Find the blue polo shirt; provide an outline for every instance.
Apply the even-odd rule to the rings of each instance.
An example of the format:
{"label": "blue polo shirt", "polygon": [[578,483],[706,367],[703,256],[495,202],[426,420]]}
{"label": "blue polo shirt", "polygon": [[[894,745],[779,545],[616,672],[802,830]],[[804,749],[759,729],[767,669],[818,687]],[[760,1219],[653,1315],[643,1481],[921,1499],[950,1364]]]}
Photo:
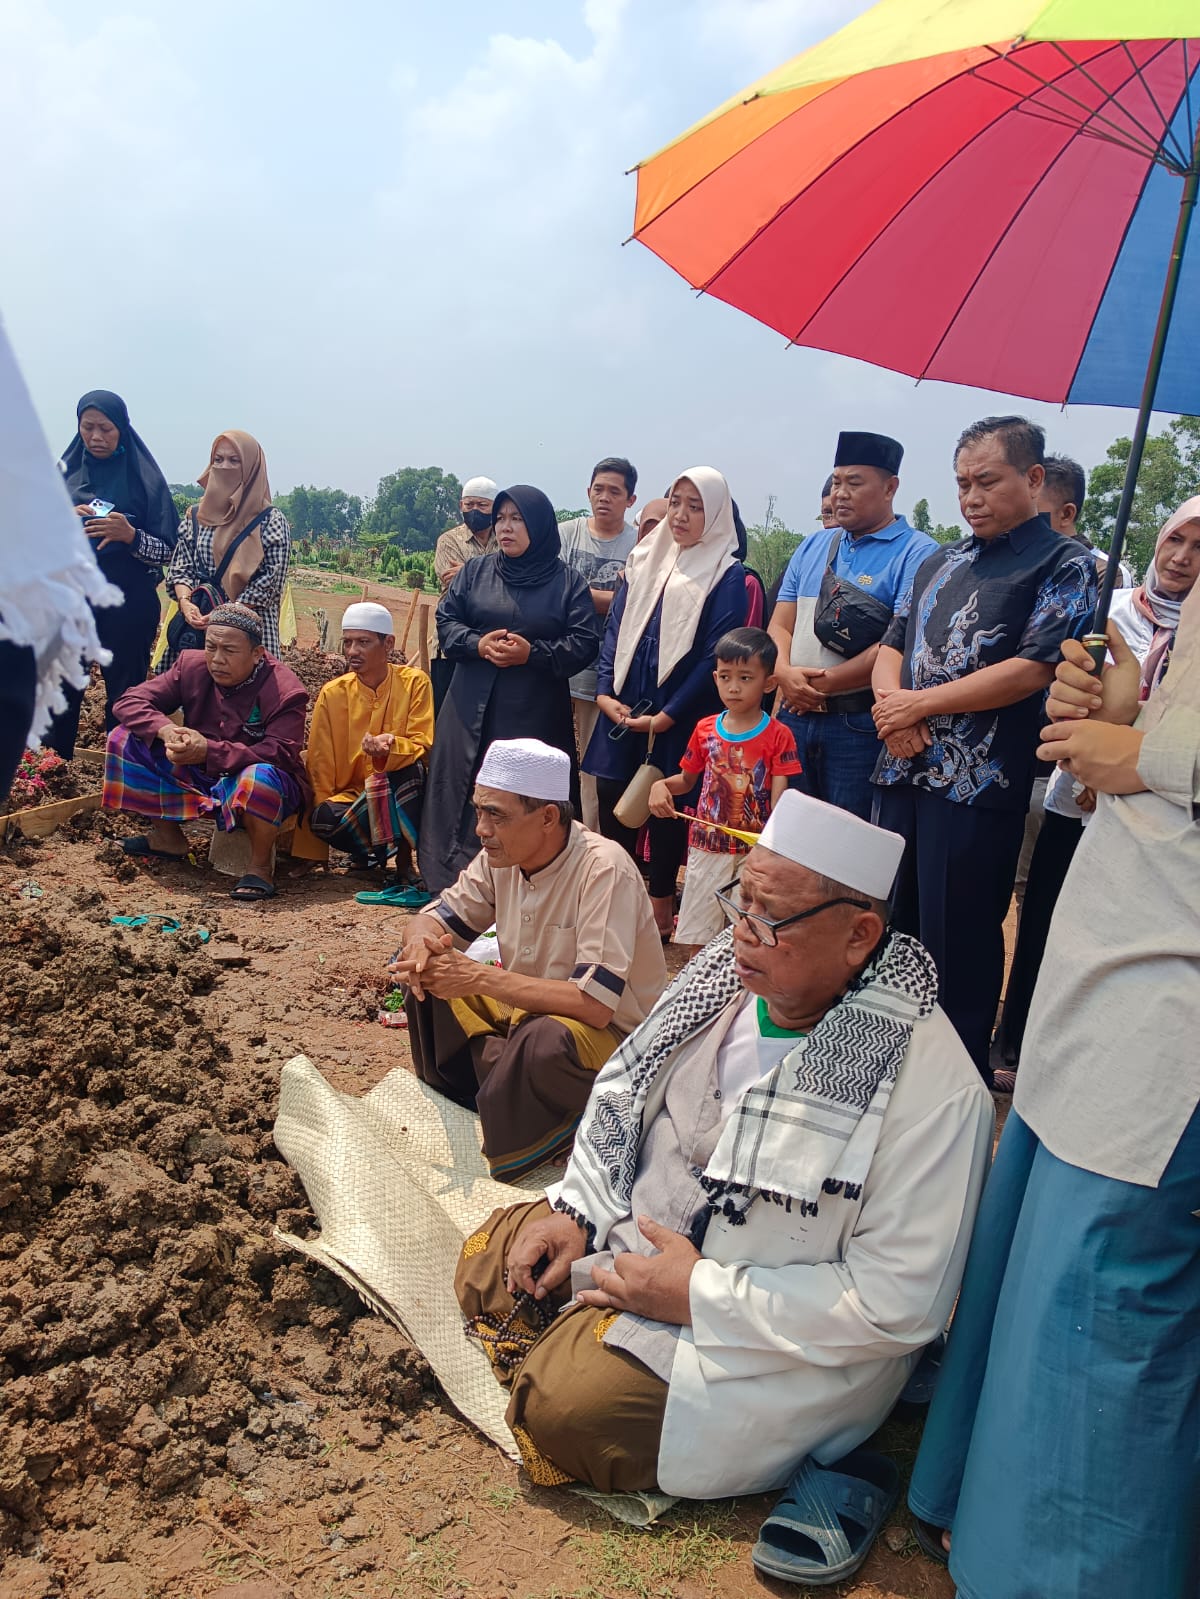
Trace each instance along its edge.
{"label": "blue polo shirt", "polygon": [[[913,528],[903,516],[899,516],[880,532],[856,537],[842,529],[833,567],[837,577],[857,584],[894,613],[902,602],[907,602],[915,573],[925,559],[940,547],[933,538]],[[807,537],[790,560],[779,592],[778,601],[793,603],[800,599],[817,597],[828,562],[828,554],[834,530],[822,530]]]}

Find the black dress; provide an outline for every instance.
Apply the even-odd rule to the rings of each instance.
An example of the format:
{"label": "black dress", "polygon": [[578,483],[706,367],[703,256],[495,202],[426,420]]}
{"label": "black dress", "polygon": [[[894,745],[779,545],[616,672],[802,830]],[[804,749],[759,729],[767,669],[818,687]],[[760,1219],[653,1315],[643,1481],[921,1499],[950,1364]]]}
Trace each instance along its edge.
{"label": "black dress", "polygon": [[[112,392],[96,390],[84,395],[77,404],[77,423],[86,409],[100,410],[119,431],[119,447],[111,457],[91,457],[78,431],[65,452],[61,464],[68,492],[77,507],[97,498],[109,501],[132,523],[136,534],[133,544],[111,543],[106,549],[93,545],[96,560],[106,579],[122,591],[123,604],[97,608],[94,614],[99,642],[113,657],[102,670],[106,689],[105,727],[110,732],[115,725],[113,706],[127,690],[146,679],[160,617],[159,588],[165,563],[171,559],[177,535],[177,514],[166,480],[146,445],[130,424],[124,401]],[[68,760],[73,756],[84,691],[65,686],[66,709],[56,715],[42,743]]]}
{"label": "black dress", "polygon": [[[569,678],[595,661],[601,642],[592,598],[584,580],[558,560],[543,583],[516,587],[505,582],[497,555],[491,554],[469,561],[455,577],[437,609],[437,631],[443,655],[454,663],[453,675],[437,721],[419,848],[420,871],[434,894],[451,884],[479,850],[471,801],[475,778],[488,745],[496,738],[535,737],[568,753],[572,764],[572,799],[578,810],[578,777]],[[504,628],[530,641],[531,653],[526,665],[499,668],[479,657],[478,644],[483,633]]]}

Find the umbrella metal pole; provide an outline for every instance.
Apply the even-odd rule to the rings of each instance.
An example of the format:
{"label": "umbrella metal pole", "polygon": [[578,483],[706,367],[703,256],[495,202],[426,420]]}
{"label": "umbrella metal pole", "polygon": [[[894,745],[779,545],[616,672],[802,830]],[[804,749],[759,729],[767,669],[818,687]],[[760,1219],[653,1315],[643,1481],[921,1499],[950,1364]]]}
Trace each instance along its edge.
{"label": "umbrella metal pole", "polygon": [[1178,218],[1125,477],[1108,554],[1107,565],[1090,631],[1082,640],[1098,672],[1102,669],[1106,654],[1106,630],[1111,601],[1117,578],[1126,531],[1130,517],[1177,293],[1188,235],[1200,191],[1200,131],[1198,127],[1190,166],[1185,176]]}

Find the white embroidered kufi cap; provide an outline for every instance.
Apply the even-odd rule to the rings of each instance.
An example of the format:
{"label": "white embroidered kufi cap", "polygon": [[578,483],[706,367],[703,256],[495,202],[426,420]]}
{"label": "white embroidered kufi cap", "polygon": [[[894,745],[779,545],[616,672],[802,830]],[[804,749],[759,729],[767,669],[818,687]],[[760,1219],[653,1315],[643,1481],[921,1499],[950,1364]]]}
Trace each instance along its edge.
{"label": "white embroidered kufi cap", "polygon": [[875,899],[886,900],[890,895],[906,844],[901,835],[872,825],[845,810],[790,789],[785,792],[771,813],[759,839],[760,846]]}
{"label": "white embroidered kufi cap", "polygon": [[494,501],[499,491],[496,483],[488,477],[476,476],[467,481],[463,486],[461,492],[461,498],[476,498]]}
{"label": "white embroidered kufi cap", "polygon": [[394,635],[395,627],[391,614],[381,603],[364,601],[354,603],[348,606],[343,616],[341,625],[343,633],[348,630],[364,630],[386,635]]}
{"label": "white embroidered kufi cap", "polygon": [[570,800],[570,760],[564,752],[536,739],[495,740],[488,748],[476,778],[477,786],[548,802]]}

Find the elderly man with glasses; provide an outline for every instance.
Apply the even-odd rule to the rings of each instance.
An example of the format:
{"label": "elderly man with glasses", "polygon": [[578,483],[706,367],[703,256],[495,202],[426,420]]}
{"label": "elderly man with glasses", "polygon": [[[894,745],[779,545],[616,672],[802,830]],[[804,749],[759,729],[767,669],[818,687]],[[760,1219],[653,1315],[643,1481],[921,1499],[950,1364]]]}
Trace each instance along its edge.
{"label": "elderly man with glasses", "polygon": [[[794,1479],[755,1556],[763,1570],[781,1574],[768,1546],[781,1543],[809,1582],[856,1566],[899,1487],[892,1465],[857,1448],[890,1412],[923,1348],[942,1332],[954,1302],[993,1139],[993,1103],[937,1001],[933,962],[916,940],[889,931],[887,905],[904,840],[816,799],[789,790],[780,801],[737,881],[718,895],[732,925],[693,960],[598,1075],[565,1174],[544,1199],[496,1211],[465,1244],[455,1283],[468,1325],[511,1390],[508,1419],[532,1479],[542,1485],[581,1481],[603,1491],[659,1490],[696,1499],[759,1492]],[[810,1560],[788,1529],[812,1521],[818,1504],[829,1506],[829,1543]]]}

